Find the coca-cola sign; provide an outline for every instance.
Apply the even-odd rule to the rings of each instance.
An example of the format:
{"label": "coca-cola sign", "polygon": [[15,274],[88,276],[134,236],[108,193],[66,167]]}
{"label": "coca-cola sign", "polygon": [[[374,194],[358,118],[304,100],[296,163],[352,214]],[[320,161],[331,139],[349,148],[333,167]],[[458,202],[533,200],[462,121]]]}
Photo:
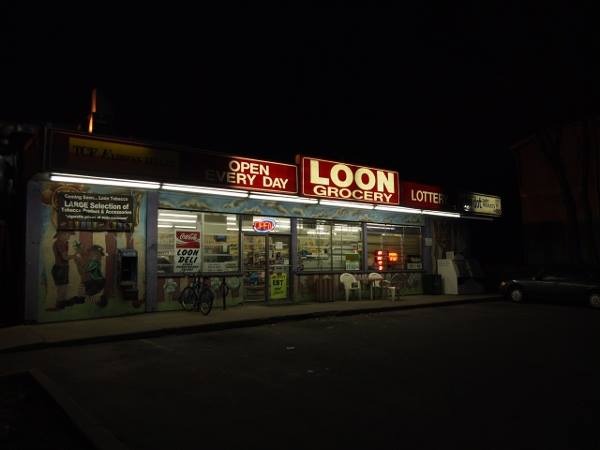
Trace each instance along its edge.
{"label": "coca-cola sign", "polygon": [[187,273],[192,272],[199,272],[201,263],[200,246],[200,231],[187,231],[175,230],[175,250],[174,271]]}
{"label": "coca-cola sign", "polygon": [[178,248],[200,248],[200,241],[199,243],[200,236],[200,232],[196,231],[191,232],[181,231],[176,231],[176,242]]}

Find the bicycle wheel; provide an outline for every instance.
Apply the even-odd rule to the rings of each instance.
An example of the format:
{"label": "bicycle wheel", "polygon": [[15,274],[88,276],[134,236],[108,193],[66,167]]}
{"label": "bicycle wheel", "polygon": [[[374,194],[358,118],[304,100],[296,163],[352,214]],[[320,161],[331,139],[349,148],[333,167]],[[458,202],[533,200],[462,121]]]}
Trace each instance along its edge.
{"label": "bicycle wheel", "polygon": [[202,290],[200,294],[199,305],[199,309],[204,315],[208,315],[212,309],[214,298],[214,293],[208,288]]}
{"label": "bicycle wheel", "polygon": [[191,311],[194,307],[197,301],[197,295],[195,291],[192,287],[188,286],[181,293],[178,299],[184,310]]}

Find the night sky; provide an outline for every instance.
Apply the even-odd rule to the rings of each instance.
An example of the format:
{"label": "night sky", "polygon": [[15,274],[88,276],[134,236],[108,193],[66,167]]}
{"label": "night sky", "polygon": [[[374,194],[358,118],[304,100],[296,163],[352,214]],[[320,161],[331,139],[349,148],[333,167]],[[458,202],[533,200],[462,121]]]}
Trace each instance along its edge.
{"label": "night sky", "polygon": [[476,1],[470,6],[434,6],[425,4],[372,10],[338,8],[268,10],[242,9],[222,11],[153,11],[151,18],[114,11],[84,15],[78,20],[63,16],[41,16],[23,26],[24,12],[5,8],[4,13],[21,19],[3,30],[1,76],[4,87],[0,107],[0,120],[47,122],[71,127],[84,122],[92,88],[97,86],[112,103],[116,134],[286,162],[299,153],[399,170],[402,179],[453,185],[477,191],[504,194],[514,183],[510,145],[542,127],[597,113],[600,105],[600,43],[592,10],[559,9],[481,5]]}

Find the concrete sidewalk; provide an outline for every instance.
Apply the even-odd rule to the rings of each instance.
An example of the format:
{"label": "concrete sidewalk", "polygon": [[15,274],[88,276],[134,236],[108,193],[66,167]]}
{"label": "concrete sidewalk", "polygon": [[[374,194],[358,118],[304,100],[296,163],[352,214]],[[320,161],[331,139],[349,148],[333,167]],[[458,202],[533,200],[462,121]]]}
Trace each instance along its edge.
{"label": "concrete sidewalk", "polygon": [[229,308],[225,310],[215,309],[207,317],[198,312],[177,311],[149,313],[107,318],[51,323],[14,326],[0,329],[0,352],[35,350],[49,347],[74,345],[175,334],[192,333],[258,325],[291,320],[300,320],[319,317],[350,315],[449,305],[488,301],[500,299],[499,294],[480,294],[478,295],[418,295],[401,297],[395,301],[385,300],[342,301],[322,303],[308,303],[293,305],[269,306],[248,304]]}

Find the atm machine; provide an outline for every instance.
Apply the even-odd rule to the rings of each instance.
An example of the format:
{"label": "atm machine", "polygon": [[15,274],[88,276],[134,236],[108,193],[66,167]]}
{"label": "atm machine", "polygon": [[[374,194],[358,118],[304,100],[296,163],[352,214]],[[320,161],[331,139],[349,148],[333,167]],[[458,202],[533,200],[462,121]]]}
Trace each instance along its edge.
{"label": "atm machine", "polygon": [[138,259],[137,251],[133,249],[118,249],[117,254],[117,279],[123,295],[123,299],[128,300],[138,301],[138,288],[137,281]]}
{"label": "atm machine", "polygon": [[481,281],[483,274],[477,261],[472,259],[465,259],[460,255],[454,255],[454,252],[446,252],[446,259],[438,259],[438,274],[442,277],[443,291],[444,294],[476,294],[484,292],[484,287]]}

